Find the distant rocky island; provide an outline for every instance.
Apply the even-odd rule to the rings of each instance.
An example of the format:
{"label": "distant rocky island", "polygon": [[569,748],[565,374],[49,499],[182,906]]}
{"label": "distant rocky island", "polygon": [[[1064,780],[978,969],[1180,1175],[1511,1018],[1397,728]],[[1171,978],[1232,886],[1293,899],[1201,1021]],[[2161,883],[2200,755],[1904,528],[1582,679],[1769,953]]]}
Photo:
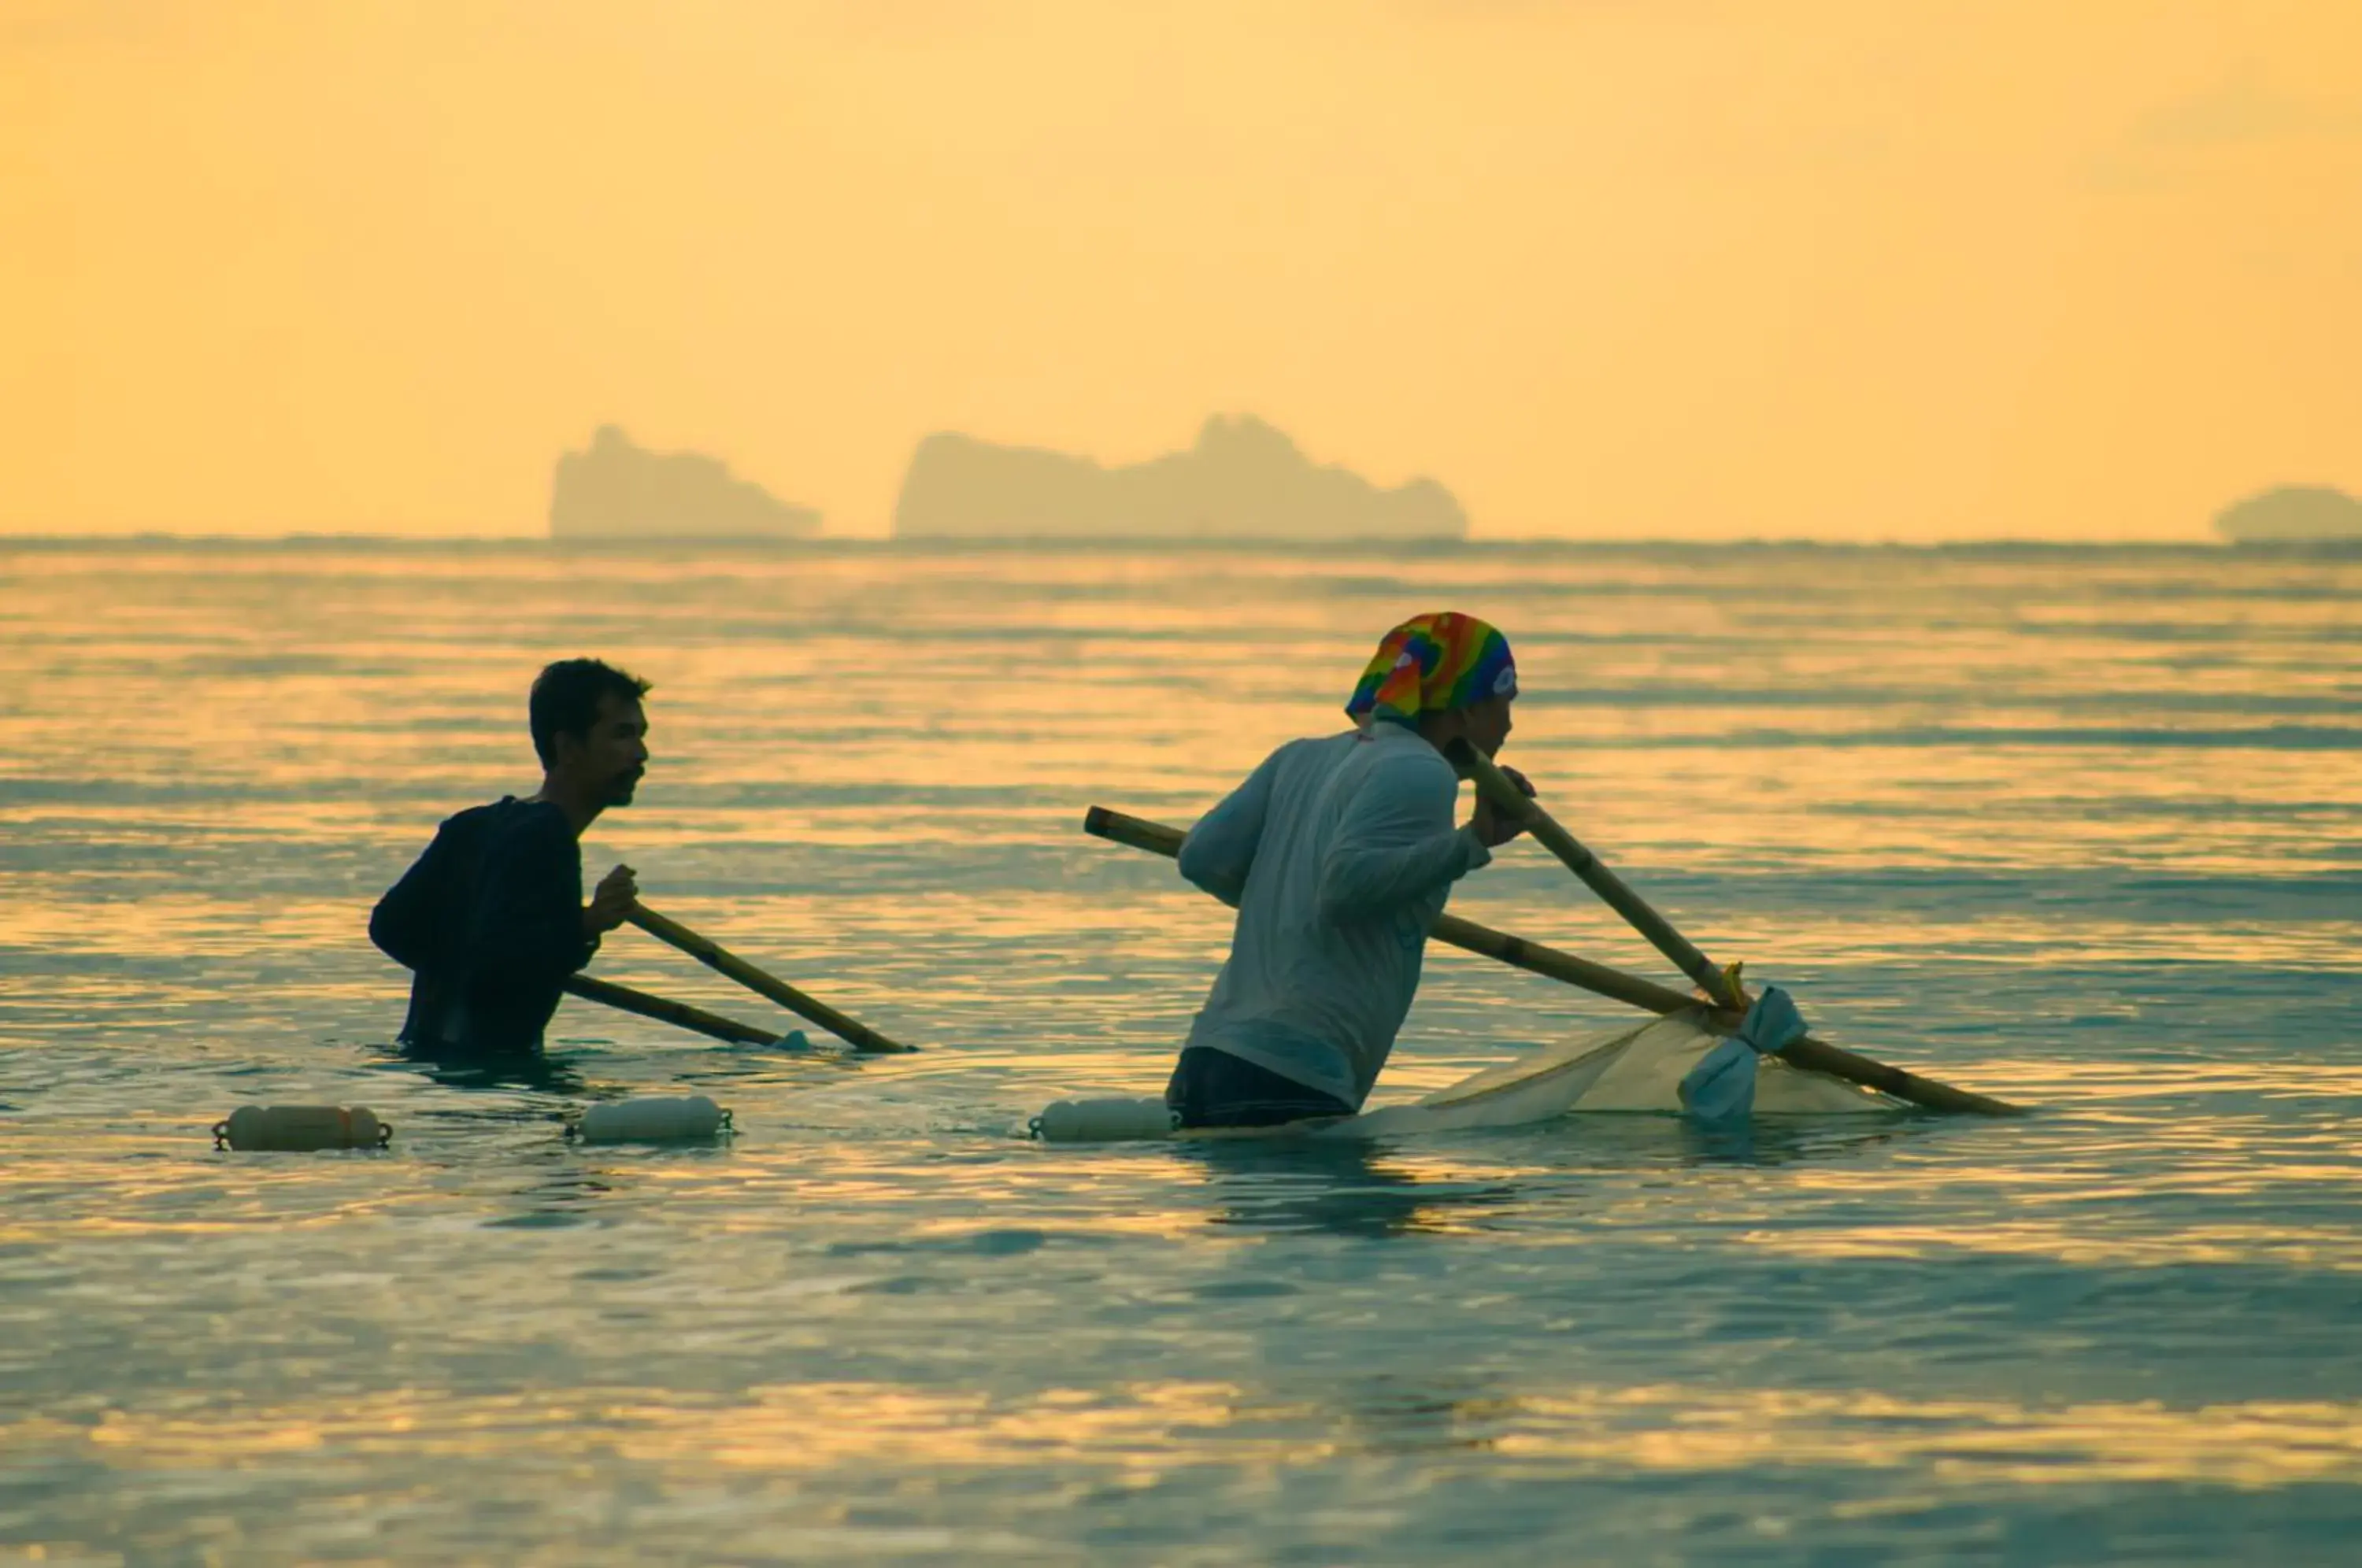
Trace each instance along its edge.
{"label": "distant rocky island", "polygon": [[950,431],[929,435],[919,444],[904,480],[893,518],[896,537],[916,539],[1054,538],[1265,541],[1464,539],[1468,524],[1459,502],[1440,482],[1425,478],[1386,490],[1341,467],[1315,465],[1280,431],[1253,415],[1209,418],[1191,450],[1109,469],[1088,458],[1040,448],[998,445]]}
{"label": "distant rocky island", "polygon": [[557,462],[550,508],[550,537],[572,541],[786,539],[810,536],[821,520],[818,511],[779,501],[758,485],[734,477],[721,460],[693,452],[657,452],[636,447],[617,425],[599,427],[587,450],[564,452]]}
{"label": "distant rocky island", "polygon": [[2362,541],[2362,501],[2337,489],[2323,486],[2283,486],[2255,494],[2224,510],[2214,520],[2216,530],[2234,544],[2275,544],[2333,541]]}

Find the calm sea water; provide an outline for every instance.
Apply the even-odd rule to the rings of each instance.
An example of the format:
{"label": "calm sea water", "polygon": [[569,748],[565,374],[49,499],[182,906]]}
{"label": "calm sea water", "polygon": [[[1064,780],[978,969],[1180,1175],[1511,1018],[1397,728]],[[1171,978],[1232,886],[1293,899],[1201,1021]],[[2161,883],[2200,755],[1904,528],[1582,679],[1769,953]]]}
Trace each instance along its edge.
{"label": "calm sea water", "polygon": [[[682,554],[135,546],[0,548],[0,1555],[68,1561],[1366,1562],[2350,1562],[2362,1521],[2362,562],[2180,552],[1499,549],[1363,556],[834,550]],[[1226,915],[1157,861],[1078,834],[1095,801],[1183,824],[1284,738],[1328,729],[1368,646],[1403,613],[1449,605],[1504,624],[1528,683],[1510,750],[1562,818],[1717,956],[1791,985],[1825,1036],[2042,1110],[2024,1122],[1855,1119],[1715,1139],[1649,1116],[1352,1145],[1037,1146],[1009,1135],[1027,1111],[1077,1088],[1153,1093],[1225,947]],[[545,659],[588,651],[654,679],[650,776],[585,842],[589,874],[627,859],[650,902],[924,1051],[892,1060],[728,1047],[569,1000],[535,1079],[441,1078],[391,1054],[404,983],[365,941],[366,911],[449,811],[534,783],[522,693]],[[1612,1004],[1440,949],[1376,1104],[1623,1016]],[[1529,845],[1462,886],[1456,911],[1657,976],[1667,969]],[[398,1127],[384,1154],[217,1154],[206,1128],[240,1102],[365,1102]],[[560,1119],[599,1097],[701,1091],[733,1108],[739,1136],[710,1151],[576,1149]],[[629,930],[593,970],[765,1023],[788,1020]]]}

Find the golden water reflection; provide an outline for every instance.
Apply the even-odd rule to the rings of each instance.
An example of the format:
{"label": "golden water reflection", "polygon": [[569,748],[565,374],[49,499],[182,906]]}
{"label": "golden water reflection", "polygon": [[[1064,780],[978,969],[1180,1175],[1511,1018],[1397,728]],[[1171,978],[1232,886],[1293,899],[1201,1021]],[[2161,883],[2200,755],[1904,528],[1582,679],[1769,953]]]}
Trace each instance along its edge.
{"label": "golden water reflection", "polygon": [[1195,1466],[1304,1466],[1363,1453],[1466,1450],[1573,1474],[1705,1473],[1793,1465],[1919,1472],[1922,1485],[2036,1485],[2133,1481],[2268,1488],[2308,1482],[2362,1480],[2362,1405],[2334,1401],[2242,1401],[2179,1408],[2154,1401],[2093,1401],[2036,1405],[2003,1399],[1913,1399],[1876,1389],[1794,1390],[1670,1384],[1545,1386],[1522,1392],[1413,1398],[1398,1388],[1365,1408],[1325,1399],[1272,1398],[1232,1382],[1165,1380],[1098,1388],[1050,1386],[1017,1398],[862,1381],[759,1386],[726,1401],[631,1386],[476,1397],[411,1390],[344,1397],[326,1414],[313,1402],[174,1414],[110,1410],[88,1425],[37,1416],[0,1424],[0,1451],[80,1449],[113,1468],[215,1472],[313,1454],[357,1463],[613,1457],[676,1474],[717,1465],[787,1473],[1049,1466],[1151,1476]]}
{"label": "golden water reflection", "polygon": [[[767,1551],[816,1526],[1022,1556],[1024,1538],[945,1520],[1193,1475],[1149,1532],[1178,1561],[1231,1488],[1359,1532],[1452,1495],[1479,1524],[1519,1478],[1696,1476],[1699,1487],[1589,1493],[1629,1530],[1711,1515],[1738,1491],[1796,1486],[1848,1518],[1974,1487],[1981,1527],[2038,1528],[2041,1485],[2166,1483],[2125,1508],[2172,1507],[2188,1488],[2357,1483],[2351,1287],[2362,1267],[2354,844],[2362,812],[2362,562],[2219,555],[1480,549],[1390,557],[848,549],[656,552],[125,547],[0,550],[0,1532],[127,1513],[164,1533],[281,1525],[290,1496],[318,1516],[304,1549],[368,1556],[438,1487],[458,1531],[513,1503],[546,1523],[660,1482],[667,1529],[746,1523]],[[1615,1118],[1324,1150],[1038,1147],[1017,1130],[1053,1098],[1156,1091],[1224,951],[1230,917],[1158,863],[1078,833],[1093,802],[1184,824],[1280,739],[1325,728],[1379,628],[1441,602],[1508,627],[1528,683],[1512,748],[1564,820],[1717,956],[1794,987],[1817,1033],[1894,1063],[2040,1108],[2022,1122],[1860,1120],[1716,1138],[1669,1118]],[[544,1073],[468,1077],[392,1055],[404,978],[366,943],[366,910],[449,810],[533,783],[522,691],[543,659],[601,651],[655,678],[656,762],[636,804],[595,824],[587,862],[632,861],[653,904],[923,1052],[882,1062],[737,1051],[569,1000]],[[1627,1016],[1563,987],[1439,951],[1378,1094],[1383,1105]],[[1661,978],[1666,965],[1529,844],[1455,893],[1458,913]],[[205,1128],[245,1101],[368,1103],[399,1128],[383,1155],[217,1155]],[[712,1092],[741,1131],[710,1150],[569,1148],[558,1122],[594,1097]],[[659,943],[619,932],[594,970],[756,1022],[785,1019]],[[1553,1529],[1595,1523],[1547,1484],[1514,1506]],[[914,1503],[883,1524],[846,1503],[871,1479]]]}

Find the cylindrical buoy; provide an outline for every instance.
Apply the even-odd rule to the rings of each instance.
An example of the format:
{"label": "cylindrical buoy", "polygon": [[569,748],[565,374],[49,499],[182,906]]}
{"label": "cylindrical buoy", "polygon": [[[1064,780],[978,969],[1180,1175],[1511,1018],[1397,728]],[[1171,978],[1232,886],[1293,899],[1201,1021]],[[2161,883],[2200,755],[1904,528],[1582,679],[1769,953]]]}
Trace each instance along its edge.
{"label": "cylindrical buoy", "polygon": [[382,1147],[390,1142],[392,1129],[363,1106],[242,1106],[212,1129],[217,1147],[237,1151],[314,1152],[324,1150]]}
{"label": "cylindrical buoy", "polygon": [[708,1141],[730,1126],[730,1113],[705,1096],[676,1098],[650,1097],[594,1104],[587,1109],[574,1130],[587,1143]]}
{"label": "cylindrical buoy", "polygon": [[1029,1128],[1033,1138],[1046,1143],[1154,1140],[1169,1138],[1177,1127],[1177,1117],[1161,1098],[1110,1097],[1054,1102],[1030,1120]]}

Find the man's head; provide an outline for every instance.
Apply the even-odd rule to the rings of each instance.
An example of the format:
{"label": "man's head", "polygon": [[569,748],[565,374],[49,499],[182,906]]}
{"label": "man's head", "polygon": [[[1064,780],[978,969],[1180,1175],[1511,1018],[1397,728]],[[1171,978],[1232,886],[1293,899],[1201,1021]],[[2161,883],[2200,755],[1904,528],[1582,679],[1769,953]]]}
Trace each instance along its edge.
{"label": "man's head", "polygon": [[649,756],[645,742],[647,726],[641,701],[650,683],[594,658],[576,658],[551,663],[541,671],[531,690],[528,719],[535,748],[551,782],[592,808],[629,804]]}
{"label": "man's head", "polygon": [[1496,754],[1511,730],[1510,706],[1518,692],[1516,667],[1505,636],[1487,623],[1457,612],[1417,615],[1390,631],[1380,644],[1345,708],[1348,714],[1365,726],[1375,719],[1411,724],[1440,750],[1463,738],[1488,756]]}
{"label": "man's head", "polygon": [[1422,715],[1418,727],[1422,734],[1449,756],[1451,742],[1462,738],[1487,758],[1496,757],[1513,729],[1510,709],[1516,693],[1512,692],[1486,698],[1464,708]]}

